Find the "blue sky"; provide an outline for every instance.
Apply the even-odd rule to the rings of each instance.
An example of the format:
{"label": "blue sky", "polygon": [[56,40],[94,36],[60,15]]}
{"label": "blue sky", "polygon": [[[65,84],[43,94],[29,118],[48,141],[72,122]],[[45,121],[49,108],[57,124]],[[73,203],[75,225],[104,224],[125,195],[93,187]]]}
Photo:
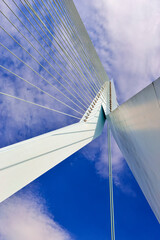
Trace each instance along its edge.
{"label": "blue sky", "polygon": [[[97,139],[54,168],[1,204],[0,209],[0,240],[7,240],[33,240],[49,239],[64,240],[70,239],[81,240],[97,240],[110,239],[109,201],[107,147],[106,125],[102,135]],[[159,17],[160,5],[159,1],[139,0],[134,1],[126,0],[122,4],[114,0],[110,1],[98,0],[74,0],[75,4],[86,27],[93,43],[110,78],[114,78],[119,103],[122,103],[160,76],[160,62],[159,58],[160,50],[159,38],[160,34],[160,22]],[[142,239],[149,240],[159,239],[160,233],[160,227],[154,215],[121,154],[113,139],[112,140],[113,170],[114,186],[115,220],[116,238],[122,240]],[[0,106],[2,115],[0,129],[1,147],[47,132],[74,122],[73,120],[56,115],[45,110],[40,110],[8,99],[0,98]],[[2,84],[1,88],[39,102],[52,105],[51,100],[23,85],[15,78],[1,71]],[[12,69],[17,62],[6,55],[0,61]],[[11,45],[13,51],[18,52],[25,60],[26,56],[20,49]],[[17,72],[24,77],[26,73],[18,64]],[[34,81],[35,74],[28,70],[27,75]],[[10,45],[10,41],[1,34],[1,40]],[[44,86],[46,91],[50,91],[49,87],[41,82],[40,86]],[[23,86],[24,91],[19,93],[17,89],[22,89]],[[38,69],[33,61],[31,65]],[[14,34],[13,28],[9,30]]]}

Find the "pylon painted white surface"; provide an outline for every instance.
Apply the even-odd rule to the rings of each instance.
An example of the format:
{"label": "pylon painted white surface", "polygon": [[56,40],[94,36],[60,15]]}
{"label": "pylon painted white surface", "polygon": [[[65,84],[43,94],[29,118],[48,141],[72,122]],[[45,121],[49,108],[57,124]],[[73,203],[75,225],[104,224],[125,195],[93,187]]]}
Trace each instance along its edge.
{"label": "pylon painted white surface", "polygon": [[110,114],[108,118],[114,137],[128,164],[137,181],[157,218],[160,223],[160,78],[123,104]]}
{"label": "pylon painted white surface", "polygon": [[[28,140],[6,147],[0,150],[0,194],[0,201],[4,200],[19,190],[44,173],[55,166],[59,163],[84,146],[100,135],[102,131],[105,121],[105,113],[103,109],[102,105],[107,104],[102,97],[102,95],[106,96],[107,92],[107,84],[105,84],[102,91],[97,94],[97,99],[96,103],[92,102],[91,105],[91,111],[88,109],[81,121],[77,123]],[[91,112],[89,114],[88,110]]]}

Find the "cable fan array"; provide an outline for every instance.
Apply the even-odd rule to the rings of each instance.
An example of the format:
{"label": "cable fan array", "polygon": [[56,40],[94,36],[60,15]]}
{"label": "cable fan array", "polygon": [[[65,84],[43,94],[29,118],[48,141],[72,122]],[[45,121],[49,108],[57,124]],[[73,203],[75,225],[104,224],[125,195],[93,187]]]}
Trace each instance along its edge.
{"label": "cable fan array", "polygon": [[[0,47],[1,58],[0,61],[1,77],[2,81],[0,93],[2,96],[12,98],[62,114],[77,120],[81,119],[95,97],[108,78],[101,63],[90,39],[75,7],[73,1],[69,0],[59,0],[55,1],[51,0],[2,0],[0,15],[1,30]],[[43,100],[44,96],[47,96],[48,102]],[[22,91],[22,82],[24,87]],[[31,92],[34,94],[27,94]]]}

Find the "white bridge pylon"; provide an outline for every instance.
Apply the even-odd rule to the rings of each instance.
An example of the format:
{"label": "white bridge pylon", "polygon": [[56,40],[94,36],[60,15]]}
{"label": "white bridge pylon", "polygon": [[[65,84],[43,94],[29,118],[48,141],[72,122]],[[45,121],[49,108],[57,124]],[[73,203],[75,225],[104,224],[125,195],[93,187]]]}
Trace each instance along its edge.
{"label": "white bridge pylon", "polygon": [[82,118],[78,123],[38,136],[31,139],[27,140],[5,147],[0,150],[0,183],[0,202],[1,202],[28,184],[55,166],[90,142],[100,135],[103,129],[104,124],[106,119],[106,115],[110,113],[109,105],[110,97],[109,90],[109,86],[110,82],[108,80],[102,87]]}

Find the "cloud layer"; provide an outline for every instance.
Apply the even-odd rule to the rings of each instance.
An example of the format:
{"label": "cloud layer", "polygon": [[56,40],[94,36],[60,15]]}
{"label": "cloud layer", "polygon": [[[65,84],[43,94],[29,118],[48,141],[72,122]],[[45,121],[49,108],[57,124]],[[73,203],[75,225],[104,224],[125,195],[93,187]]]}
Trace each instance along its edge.
{"label": "cloud layer", "polygon": [[71,240],[70,236],[60,225],[53,220],[52,216],[49,216],[44,206],[40,200],[36,199],[32,196],[33,197],[24,196],[19,197],[13,197],[0,204],[0,239],[3,240],[45,240]]}
{"label": "cloud layer", "polygon": [[95,0],[90,5],[90,1],[81,1],[75,0],[75,3],[78,8],[89,34],[109,76],[114,78],[116,84],[119,101],[121,103],[128,99],[146,86],[160,76],[160,41],[159,43],[160,35],[160,20],[159,16],[160,12],[160,2],[157,0],[149,1],[151,0],[124,0],[123,2],[115,0],[101,1]]}

